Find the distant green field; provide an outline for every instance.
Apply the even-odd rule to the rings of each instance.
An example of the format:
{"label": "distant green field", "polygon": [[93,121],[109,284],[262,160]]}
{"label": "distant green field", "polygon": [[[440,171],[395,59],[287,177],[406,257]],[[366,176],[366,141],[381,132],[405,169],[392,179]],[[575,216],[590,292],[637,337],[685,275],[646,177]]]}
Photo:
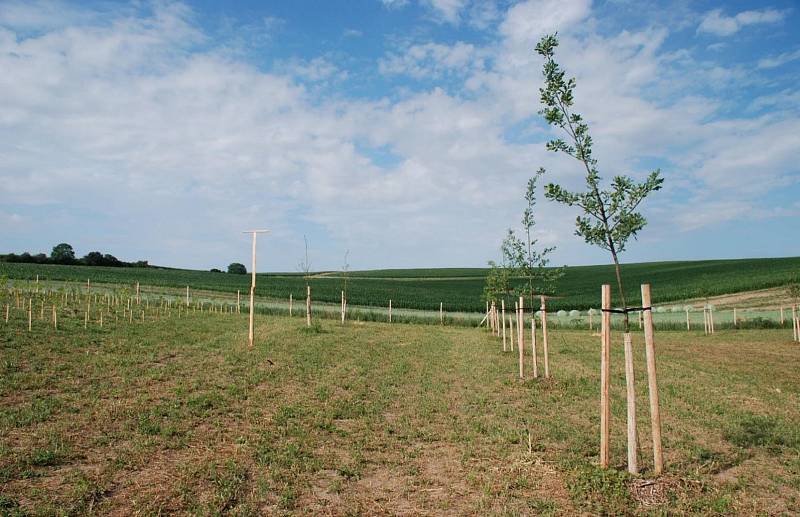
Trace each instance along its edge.
{"label": "distant green field", "polygon": [[[630,304],[638,303],[640,283],[650,282],[655,304],[698,297],[704,294],[717,295],[782,286],[800,277],[800,257],[786,258],[659,262],[627,264],[623,266],[623,275]],[[448,269],[394,269],[350,272],[348,283],[348,298],[351,305],[386,306],[390,298],[396,308],[437,310],[441,301],[447,311],[483,311],[484,303],[481,299],[486,268],[452,268]],[[132,285],[137,281],[144,285],[179,288],[190,284],[191,288],[235,293],[237,289],[246,292],[249,287],[250,276],[191,270],[147,268],[117,268],[0,263],[0,276],[6,275],[13,280],[32,280],[37,274],[42,279],[85,283],[87,278],[93,282]],[[557,287],[559,297],[548,305],[552,310],[567,309],[585,310],[599,305],[600,287],[603,283],[614,284],[613,267],[609,265],[569,267]],[[258,274],[257,295],[265,297],[284,299],[291,293],[297,299],[305,297],[305,280],[295,273]],[[343,285],[341,272],[317,273],[311,280],[314,299],[325,302],[338,302]]]}

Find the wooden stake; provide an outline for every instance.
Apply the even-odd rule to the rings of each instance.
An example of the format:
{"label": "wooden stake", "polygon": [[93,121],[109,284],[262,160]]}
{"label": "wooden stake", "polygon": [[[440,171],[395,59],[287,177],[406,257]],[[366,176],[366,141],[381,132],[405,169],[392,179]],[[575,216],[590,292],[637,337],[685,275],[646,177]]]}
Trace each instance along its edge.
{"label": "wooden stake", "polygon": [[341,294],[341,323],[343,326],[345,319],[345,303],[344,292],[342,289]]}
{"label": "wooden stake", "polygon": [[601,290],[602,305],[601,324],[601,370],[600,375],[601,379],[600,400],[600,467],[607,468],[609,463],[609,440],[610,406],[609,390],[610,378],[610,318],[611,296],[610,285],[604,283]]}
{"label": "wooden stake", "polygon": [[240,290],[237,290],[237,308],[236,310],[237,314],[240,314],[241,305],[240,298]]}
{"label": "wooden stake", "polygon": [[714,334],[715,332],[714,318],[713,313],[713,309],[709,309],[709,313],[710,329],[711,334]]}
{"label": "wooden stake", "polygon": [[99,324],[100,328],[104,327],[103,326],[103,314],[102,310],[100,311]]}
{"label": "wooden stake", "polygon": [[690,331],[690,324],[689,309],[687,308],[685,309],[686,315],[686,323],[687,331]]}
{"label": "wooden stake", "polygon": [[311,291],[310,284],[307,288],[306,308],[306,312],[307,326],[310,327],[312,318],[311,313]]}
{"label": "wooden stake", "polygon": [[733,308],[733,324],[734,328],[737,328],[737,309],[735,308]]}
{"label": "wooden stake", "polygon": [[54,330],[57,330],[57,314],[56,307],[57,306],[53,305],[52,310],[52,314],[53,324]]}
{"label": "wooden stake", "polygon": [[589,326],[589,330],[592,331],[593,329],[593,313],[591,312],[588,313]]}
{"label": "wooden stake", "polygon": [[541,305],[540,310],[541,310],[543,346],[543,358],[544,362],[545,378],[550,378],[549,361],[548,331],[547,326],[546,296],[540,296]]}
{"label": "wooden stake", "polygon": [[800,338],[798,335],[797,316],[797,312],[796,305],[792,305],[792,313],[793,335],[793,340],[796,341]]}
{"label": "wooden stake", "polygon": [[[661,432],[660,408],[656,369],[656,361],[654,341],[654,329],[651,310],[644,310],[644,328],[645,346],[648,380],[648,386],[651,422],[651,433],[653,446],[654,464],[654,472],[657,476],[663,473],[663,458]],[[651,307],[650,284],[641,284],[642,307]]]}
{"label": "wooden stake", "polygon": [[293,302],[293,298],[292,293],[290,293],[289,302],[289,314],[290,318],[292,316]]}
{"label": "wooden stake", "polygon": [[443,325],[443,304],[444,303],[440,302],[440,309],[439,313],[440,317],[440,324]]}
{"label": "wooden stake", "polygon": [[32,331],[32,299],[29,298],[28,317],[28,331]]}
{"label": "wooden stake", "polygon": [[520,380],[524,378],[524,331],[525,327],[524,322],[523,297],[520,295],[517,309],[518,347],[519,369]]}
{"label": "wooden stake", "polygon": [[782,305],[780,308],[780,323],[782,327],[784,324],[784,308]]}
{"label": "wooden stake", "polygon": [[136,283],[136,302],[138,306],[140,303],[140,284],[138,280]]}
{"label": "wooden stake", "polygon": [[187,284],[186,289],[186,298],[185,302],[187,307],[188,307],[190,303],[189,294],[189,287]]}
{"label": "wooden stake", "polygon": [[509,326],[509,345],[510,351],[514,352],[514,332],[513,317],[509,314],[508,318]]}
{"label": "wooden stake", "polygon": [[254,311],[256,280],[256,254],[257,234],[262,233],[268,233],[268,230],[249,230],[242,233],[250,233],[252,236],[252,265],[251,276],[250,297],[249,320],[248,342],[248,346],[252,348],[254,345]]}
{"label": "wooden stake", "polygon": [[392,321],[392,301],[393,300],[389,299],[389,309],[388,318],[390,324]]}
{"label": "wooden stake", "polygon": [[531,317],[531,341],[532,349],[533,371],[533,377],[538,379],[538,370],[536,348],[536,328],[535,313],[532,312]]}
{"label": "wooden stake", "polygon": [[10,307],[9,303],[6,303],[5,318],[5,322],[8,323],[9,319],[9,313]]}
{"label": "wooden stake", "polygon": [[624,347],[627,409],[627,442],[628,472],[635,475],[638,474],[638,452],[636,420],[635,382],[634,377],[633,352],[632,349],[631,334],[627,331],[624,335]]}
{"label": "wooden stake", "polygon": [[506,338],[506,323],[505,308],[505,304],[504,300],[501,300],[502,314],[502,331],[503,351],[505,352],[507,351]]}

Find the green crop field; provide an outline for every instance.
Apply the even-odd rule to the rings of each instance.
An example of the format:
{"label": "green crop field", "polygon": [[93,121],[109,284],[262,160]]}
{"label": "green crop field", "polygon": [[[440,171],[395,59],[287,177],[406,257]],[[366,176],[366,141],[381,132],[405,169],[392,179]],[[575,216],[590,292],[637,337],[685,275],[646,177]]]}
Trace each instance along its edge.
{"label": "green crop field", "polygon": [[[780,286],[800,277],[800,257],[785,258],[662,262],[624,264],[623,275],[629,300],[638,300],[639,283],[651,283],[654,303],[665,303],[708,295],[726,294]],[[351,305],[385,307],[391,298],[395,307],[413,309],[438,310],[440,301],[448,311],[481,312],[484,308],[482,294],[486,269],[455,268],[451,269],[423,269],[355,271],[348,274],[348,300]],[[116,268],[0,263],[0,276],[5,275],[12,279],[33,279],[38,274],[42,280],[56,280],[85,283],[87,278],[93,282],[132,285],[138,281],[143,285],[180,288],[189,285],[194,289],[235,293],[237,289],[246,292],[249,288],[250,276],[190,270],[150,268]],[[550,309],[583,310],[599,306],[600,284],[607,283],[614,284],[613,267],[609,265],[569,267],[557,287],[557,295],[562,297],[551,302]],[[257,296],[276,299],[287,299],[291,292],[295,299],[305,298],[305,279],[298,273],[258,274]],[[315,273],[310,281],[315,301],[338,303],[343,285],[342,274],[335,272]]]}

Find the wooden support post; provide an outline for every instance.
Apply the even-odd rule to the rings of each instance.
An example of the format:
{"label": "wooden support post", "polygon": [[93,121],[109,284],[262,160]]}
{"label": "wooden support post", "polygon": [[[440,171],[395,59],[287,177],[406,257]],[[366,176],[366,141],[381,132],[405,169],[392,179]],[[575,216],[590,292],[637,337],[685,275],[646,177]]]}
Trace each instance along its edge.
{"label": "wooden support post", "polygon": [[524,331],[525,329],[524,320],[523,297],[520,295],[517,309],[518,347],[519,371],[520,378],[524,379]]}
{"label": "wooden support post", "polygon": [[[655,475],[661,475],[663,471],[663,458],[661,432],[660,408],[656,369],[656,361],[654,341],[654,331],[651,310],[645,310],[644,319],[645,350],[646,356],[651,424],[651,433],[653,446],[654,470]],[[642,307],[651,307],[650,284],[641,284]]]}
{"label": "wooden support post", "polygon": [[104,311],[100,310],[99,321],[99,325],[101,329],[103,326],[103,312]]}
{"label": "wooden support post", "polygon": [[52,307],[52,317],[54,330],[57,330],[57,312],[56,307],[54,304]]}
{"label": "wooden support post", "polygon": [[8,303],[6,303],[5,314],[5,322],[8,323],[9,319],[10,304]]}
{"label": "wooden support post", "polygon": [[627,422],[627,446],[628,472],[635,475],[638,474],[638,454],[636,414],[635,385],[632,344],[630,332],[625,332],[624,338],[625,376],[626,380]]}
{"label": "wooden support post", "polygon": [[294,294],[290,293],[289,300],[289,316],[292,317],[293,307],[293,295]]}
{"label": "wooden support post", "polygon": [[690,322],[689,309],[687,308],[685,309],[686,315],[686,325],[687,331],[690,331]]}
{"label": "wooden support post", "polygon": [[709,311],[710,332],[711,334],[715,334],[715,329],[713,311],[714,313],[713,308],[710,308]]}
{"label": "wooden support post", "polygon": [[[509,347],[510,351],[514,352],[514,332],[513,317],[509,314],[508,318],[509,324]],[[515,301],[515,305],[516,307],[516,303]]]}
{"label": "wooden support post", "polygon": [[544,375],[546,379],[550,378],[549,359],[549,353],[548,332],[547,323],[546,300],[545,295],[540,297],[541,304],[540,311],[541,309],[542,329],[543,359],[544,363]]}
{"label": "wooden support post", "polygon": [[533,371],[533,377],[538,379],[538,370],[536,348],[536,325],[535,312],[532,311],[531,318],[531,343],[532,349]]}
{"label": "wooden support post", "polygon": [[306,314],[307,326],[310,327],[311,325],[312,320],[311,309],[311,290],[310,286],[311,285],[307,286],[306,309]]}
{"label": "wooden support post", "polygon": [[505,308],[505,304],[504,300],[501,300],[501,305],[502,317],[501,315],[502,323],[502,331],[503,351],[505,352],[507,351],[506,338],[506,325]]}
{"label": "wooden support post", "polygon": [[737,309],[735,308],[733,308],[733,324],[734,328],[737,328]]}
{"label": "wooden support post", "polygon": [[241,305],[240,298],[240,290],[237,290],[237,308],[236,310],[237,314],[240,314]]}
{"label": "wooden support post", "polygon": [[601,290],[602,301],[601,328],[601,369],[600,376],[601,380],[600,395],[600,468],[607,468],[609,464],[609,440],[610,406],[609,390],[610,380],[610,323],[611,296],[610,285],[604,283]]}
{"label": "wooden support post", "polygon": [[440,324],[443,325],[443,302],[440,302],[440,308],[439,312],[440,318]]}
{"label": "wooden support post", "polygon": [[797,310],[796,305],[792,305],[792,314],[793,336],[793,340],[796,341],[800,338],[798,335],[797,314]]}
{"label": "wooden support post", "polygon": [[32,331],[32,299],[29,298],[28,315],[28,331]]}
{"label": "wooden support post", "polygon": [[136,302],[138,306],[140,303],[140,284],[138,280],[136,283]]}
{"label": "wooden support post", "polygon": [[784,324],[784,308],[782,305],[780,308],[780,323],[782,327]]}
{"label": "wooden support post", "polygon": [[345,301],[344,292],[342,289],[341,294],[341,323],[343,326],[345,319]]}
{"label": "wooden support post", "polygon": [[250,233],[252,236],[252,264],[251,277],[250,296],[249,319],[248,346],[252,348],[254,345],[254,321],[256,277],[256,253],[257,235],[260,233],[268,233],[268,230],[249,230],[242,233]]}
{"label": "wooden support post", "polygon": [[593,329],[593,314],[590,310],[590,312],[588,312],[588,320],[589,330],[592,331]]}
{"label": "wooden support post", "polygon": [[187,308],[190,304],[190,298],[189,291],[189,287],[187,284],[186,289],[186,299],[185,301]]}
{"label": "wooden support post", "polygon": [[389,323],[392,323],[392,301],[393,300],[389,299],[389,303],[388,318]]}

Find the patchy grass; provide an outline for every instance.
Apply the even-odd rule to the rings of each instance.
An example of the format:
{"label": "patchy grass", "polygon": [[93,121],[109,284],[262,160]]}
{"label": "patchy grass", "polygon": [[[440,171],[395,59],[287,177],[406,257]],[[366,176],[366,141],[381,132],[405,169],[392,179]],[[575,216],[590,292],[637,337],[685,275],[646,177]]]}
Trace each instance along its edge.
{"label": "patchy grass", "polygon": [[615,346],[612,359],[612,470],[597,469],[599,337],[584,331],[554,331],[551,335],[551,379],[516,379],[516,353],[502,353],[498,341],[481,330],[448,327],[319,321],[307,332],[297,318],[258,317],[255,348],[247,348],[246,316],[194,314],[182,317],[84,330],[80,319],[65,319],[58,334],[39,325],[28,334],[20,317],[0,329],[0,513],[9,515],[190,513],[204,515],[315,514],[430,514],[559,515],[585,512],[597,514],[775,514],[800,512],[800,378],[797,374],[800,347],[790,344],[788,331],[722,331],[710,337],[684,332],[656,333],[667,475],[650,483],[649,421],[641,334],[635,334],[642,479],[632,479],[624,470],[624,376],[621,346]]}

